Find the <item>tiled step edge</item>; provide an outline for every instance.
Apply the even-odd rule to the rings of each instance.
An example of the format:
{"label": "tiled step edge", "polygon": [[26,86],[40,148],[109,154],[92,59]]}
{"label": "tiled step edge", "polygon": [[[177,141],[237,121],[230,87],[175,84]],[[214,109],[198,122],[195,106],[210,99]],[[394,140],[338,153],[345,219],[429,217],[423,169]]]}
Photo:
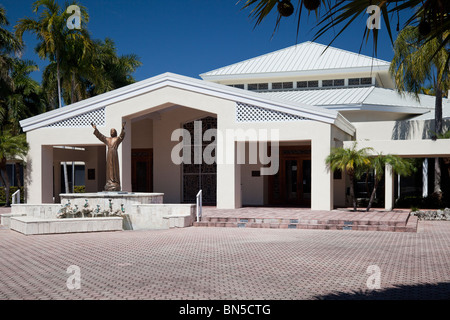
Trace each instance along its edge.
{"label": "tiled step edge", "polygon": [[395,227],[406,227],[406,220],[354,220],[332,219],[327,220],[307,219],[298,219],[276,218],[249,218],[215,217],[204,217],[201,222],[220,223],[240,223],[277,224],[292,224],[335,225],[339,225],[356,226],[360,225],[365,226],[373,226],[384,225]]}
{"label": "tiled step edge", "polygon": [[246,228],[260,228],[283,229],[309,229],[332,230],[345,230],[368,231],[381,231],[404,232],[417,232],[417,219],[409,219],[408,224],[400,226],[386,225],[357,225],[335,224],[331,224],[293,223],[278,223],[238,222],[214,222],[208,221],[194,222],[194,227],[223,227]]}

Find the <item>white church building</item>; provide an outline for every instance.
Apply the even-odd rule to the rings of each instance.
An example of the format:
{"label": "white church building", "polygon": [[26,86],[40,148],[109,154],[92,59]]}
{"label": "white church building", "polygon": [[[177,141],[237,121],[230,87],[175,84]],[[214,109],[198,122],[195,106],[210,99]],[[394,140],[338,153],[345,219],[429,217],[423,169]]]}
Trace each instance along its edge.
{"label": "white church building", "polygon": [[[61,191],[61,162],[85,163],[85,192],[101,192],[105,183],[106,148],[93,134],[92,123],[106,136],[112,127],[119,131],[125,121],[125,137],[119,148],[119,157],[122,191],[164,193],[164,203],[194,203],[197,192],[202,189],[204,204],[215,205],[219,208],[238,208],[244,206],[294,206],[325,210],[346,206],[348,182],[345,175],[330,172],[324,161],[334,147],[350,147],[356,140],[358,148],[371,147],[378,152],[423,159],[423,195],[427,194],[427,158],[450,157],[450,139],[432,140],[434,112],[434,97],[421,95],[418,102],[412,95],[401,96],[395,89],[389,71],[389,62],[331,47],[311,42],[306,42],[204,73],[197,79],[170,73],[165,73],[71,105],[23,120],[21,124],[30,145],[25,178],[26,202],[32,204],[58,203]],[[385,208],[393,209],[397,177],[387,169],[385,176]],[[450,117],[449,100],[443,99],[444,118]],[[443,127],[448,128],[447,118]]]}

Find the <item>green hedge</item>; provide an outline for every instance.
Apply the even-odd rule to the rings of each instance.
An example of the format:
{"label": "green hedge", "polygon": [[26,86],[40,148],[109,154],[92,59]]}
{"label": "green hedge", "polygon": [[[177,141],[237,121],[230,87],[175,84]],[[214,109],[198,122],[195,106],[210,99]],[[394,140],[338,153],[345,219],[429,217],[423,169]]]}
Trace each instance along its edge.
{"label": "green hedge", "polygon": [[[1,204],[5,204],[6,203],[5,188],[6,187],[0,187],[0,202]],[[13,193],[17,191],[18,187],[17,186],[13,186],[11,187],[10,188],[10,201],[12,204],[12,197]],[[21,203],[24,203],[24,188],[22,187],[20,187],[20,199]]]}

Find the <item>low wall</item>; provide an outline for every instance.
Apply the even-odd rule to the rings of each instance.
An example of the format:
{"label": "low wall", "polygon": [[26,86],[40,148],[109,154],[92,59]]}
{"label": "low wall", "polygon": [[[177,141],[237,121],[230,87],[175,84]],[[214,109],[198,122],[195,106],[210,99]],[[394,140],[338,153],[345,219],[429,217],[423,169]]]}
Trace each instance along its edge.
{"label": "low wall", "polygon": [[89,232],[110,231],[118,231],[122,230],[122,217],[109,217],[87,218],[77,218],[55,219],[44,219],[27,216],[16,216],[11,218],[10,229],[28,235],[49,234],[68,233]]}
{"label": "low wall", "polygon": [[163,229],[192,226],[196,215],[196,204],[140,204],[138,205],[133,205],[132,211],[128,214],[124,214],[124,229],[129,230]]}
{"label": "low wall", "polygon": [[61,208],[61,204],[11,204],[11,215],[25,215],[37,218],[46,219],[56,219],[58,212]]}

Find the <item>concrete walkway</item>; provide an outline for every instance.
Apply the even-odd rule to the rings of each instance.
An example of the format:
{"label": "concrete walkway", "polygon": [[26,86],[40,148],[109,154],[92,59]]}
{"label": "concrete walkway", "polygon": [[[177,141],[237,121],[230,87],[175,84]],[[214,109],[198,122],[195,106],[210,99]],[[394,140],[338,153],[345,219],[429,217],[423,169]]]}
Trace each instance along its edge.
{"label": "concrete walkway", "polygon": [[[0,230],[0,299],[44,299],[48,300],[85,299],[94,300],[133,299],[187,300],[206,299],[221,300],[260,299],[264,300],[315,299],[450,299],[450,221],[419,221],[417,233],[404,233],[376,231],[356,232],[350,231],[235,228],[212,228],[194,227],[165,230],[107,232],[99,233],[26,236],[10,230]],[[79,271],[80,288],[73,287],[76,267]]]}

